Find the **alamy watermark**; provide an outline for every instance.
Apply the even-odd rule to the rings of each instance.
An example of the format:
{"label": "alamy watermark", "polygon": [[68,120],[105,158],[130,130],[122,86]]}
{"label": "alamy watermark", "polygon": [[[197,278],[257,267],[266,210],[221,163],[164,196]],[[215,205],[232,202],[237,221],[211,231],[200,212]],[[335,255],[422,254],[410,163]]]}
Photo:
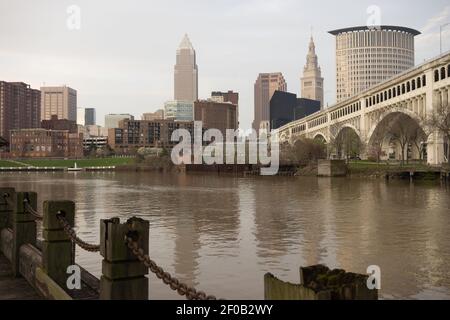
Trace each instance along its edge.
{"label": "alamy watermark", "polygon": [[279,168],[280,149],[279,147],[278,132],[272,131],[270,135],[266,130],[261,130],[258,135],[254,129],[249,131],[226,129],[226,138],[219,129],[209,129],[203,132],[203,126],[201,121],[194,121],[193,137],[189,130],[185,129],[176,129],[172,134],[171,141],[179,143],[172,149],[171,156],[172,161],[175,165],[188,164],[219,165],[226,164],[234,165],[239,164],[243,164],[261,165],[261,175],[277,175]]}
{"label": "alamy watermark", "polygon": [[79,30],[81,29],[81,9],[79,6],[75,5],[69,5],[71,6],[67,7],[66,12],[68,16],[66,20],[66,25],[67,27],[70,31]]}

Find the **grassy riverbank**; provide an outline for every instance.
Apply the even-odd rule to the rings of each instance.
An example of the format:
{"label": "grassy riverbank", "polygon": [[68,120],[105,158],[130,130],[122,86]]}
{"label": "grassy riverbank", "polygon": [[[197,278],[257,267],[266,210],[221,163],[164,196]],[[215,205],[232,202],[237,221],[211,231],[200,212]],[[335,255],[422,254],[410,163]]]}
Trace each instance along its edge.
{"label": "grassy riverbank", "polygon": [[94,158],[92,159],[79,159],[75,160],[71,159],[40,159],[18,160],[0,160],[0,167],[52,167],[67,168],[74,167],[75,162],[79,168],[92,167],[97,167],[116,166],[129,165],[134,163],[134,158]]}

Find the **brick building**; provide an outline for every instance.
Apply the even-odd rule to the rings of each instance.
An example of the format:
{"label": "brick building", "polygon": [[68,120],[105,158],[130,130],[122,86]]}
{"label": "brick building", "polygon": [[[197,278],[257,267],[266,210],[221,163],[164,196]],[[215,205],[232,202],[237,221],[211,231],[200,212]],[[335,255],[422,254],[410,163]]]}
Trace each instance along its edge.
{"label": "brick building", "polygon": [[177,142],[171,142],[171,137],[174,130],[179,129],[187,129],[193,138],[194,123],[190,121],[158,120],[149,121],[145,120],[132,120],[126,119],[119,122],[119,128],[113,128],[108,130],[108,142],[110,146],[116,153],[123,154],[133,153],[137,149],[142,147],[153,148],[170,148],[179,143]]}
{"label": "brick building", "polygon": [[0,137],[7,141],[10,141],[10,130],[18,129],[40,128],[41,112],[41,93],[39,90],[31,89],[29,85],[21,82],[10,82],[0,81]]}
{"label": "brick building", "polygon": [[41,128],[35,129],[27,129],[11,130],[11,136],[10,153],[12,158],[79,158],[83,157],[83,141],[82,134],[75,133],[71,133],[67,130],[48,130]]}
{"label": "brick building", "polygon": [[220,130],[225,138],[227,129],[231,129],[235,130],[238,129],[237,114],[237,105],[227,102],[218,102],[211,100],[202,100],[194,102],[194,117],[195,121],[202,121],[204,128],[215,129]]}

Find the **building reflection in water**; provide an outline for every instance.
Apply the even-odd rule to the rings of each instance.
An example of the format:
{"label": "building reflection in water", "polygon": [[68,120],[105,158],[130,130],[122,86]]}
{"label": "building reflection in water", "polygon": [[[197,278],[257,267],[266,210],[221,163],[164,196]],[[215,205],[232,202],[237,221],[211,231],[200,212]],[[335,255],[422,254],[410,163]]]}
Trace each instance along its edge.
{"label": "building reflection in water", "polygon": [[[20,191],[38,191],[40,208],[43,200],[75,200],[77,208],[76,219],[77,231],[82,239],[95,243],[99,241],[99,220],[117,216],[125,219],[135,215],[150,220],[150,255],[169,272],[209,293],[231,299],[263,299],[263,276],[265,272],[271,272],[288,281],[298,282],[298,267],[320,263],[353,271],[364,273],[369,265],[380,265],[382,272],[382,296],[386,298],[450,298],[450,232],[450,191],[436,184],[410,183],[399,181],[386,182],[377,180],[296,178],[240,178],[197,175],[170,175],[139,173],[4,173],[0,174],[0,186],[13,186]],[[99,255],[77,250],[77,262],[99,276],[101,267]],[[150,276],[150,298],[180,298],[154,277]]]}

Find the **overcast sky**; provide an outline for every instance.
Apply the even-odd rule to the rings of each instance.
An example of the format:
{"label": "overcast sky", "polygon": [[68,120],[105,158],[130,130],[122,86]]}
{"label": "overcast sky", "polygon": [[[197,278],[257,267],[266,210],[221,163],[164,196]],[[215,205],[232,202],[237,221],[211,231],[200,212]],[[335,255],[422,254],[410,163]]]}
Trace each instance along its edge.
{"label": "overcast sky", "polygon": [[[98,123],[103,124],[106,113],[130,113],[139,118],[142,113],[154,111],[173,98],[173,71],[176,50],[184,34],[188,33],[197,53],[200,98],[208,98],[213,90],[234,90],[240,93],[240,118],[242,128],[249,128],[253,119],[253,86],[259,72],[283,72],[288,84],[288,91],[298,94],[300,89],[300,74],[305,63],[311,28],[316,42],[316,48],[325,81],[325,101],[331,105],[335,100],[335,39],[326,31],[357,25],[366,25],[369,18],[367,9],[374,4],[380,8],[381,24],[405,26],[418,29],[424,34],[416,38],[416,64],[439,54],[439,26],[450,21],[450,6],[447,0],[412,1],[408,0],[359,1],[349,0],[342,1],[262,0],[188,0],[140,1],[86,0],[82,1],[48,0],[0,0],[0,80],[26,82],[36,89],[43,85],[68,85],[78,91],[78,107],[96,107]],[[81,9],[80,29],[70,29],[66,24],[77,27],[67,10],[73,4]],[[443,34],[443,50],[450,50],[450,25]]]}

